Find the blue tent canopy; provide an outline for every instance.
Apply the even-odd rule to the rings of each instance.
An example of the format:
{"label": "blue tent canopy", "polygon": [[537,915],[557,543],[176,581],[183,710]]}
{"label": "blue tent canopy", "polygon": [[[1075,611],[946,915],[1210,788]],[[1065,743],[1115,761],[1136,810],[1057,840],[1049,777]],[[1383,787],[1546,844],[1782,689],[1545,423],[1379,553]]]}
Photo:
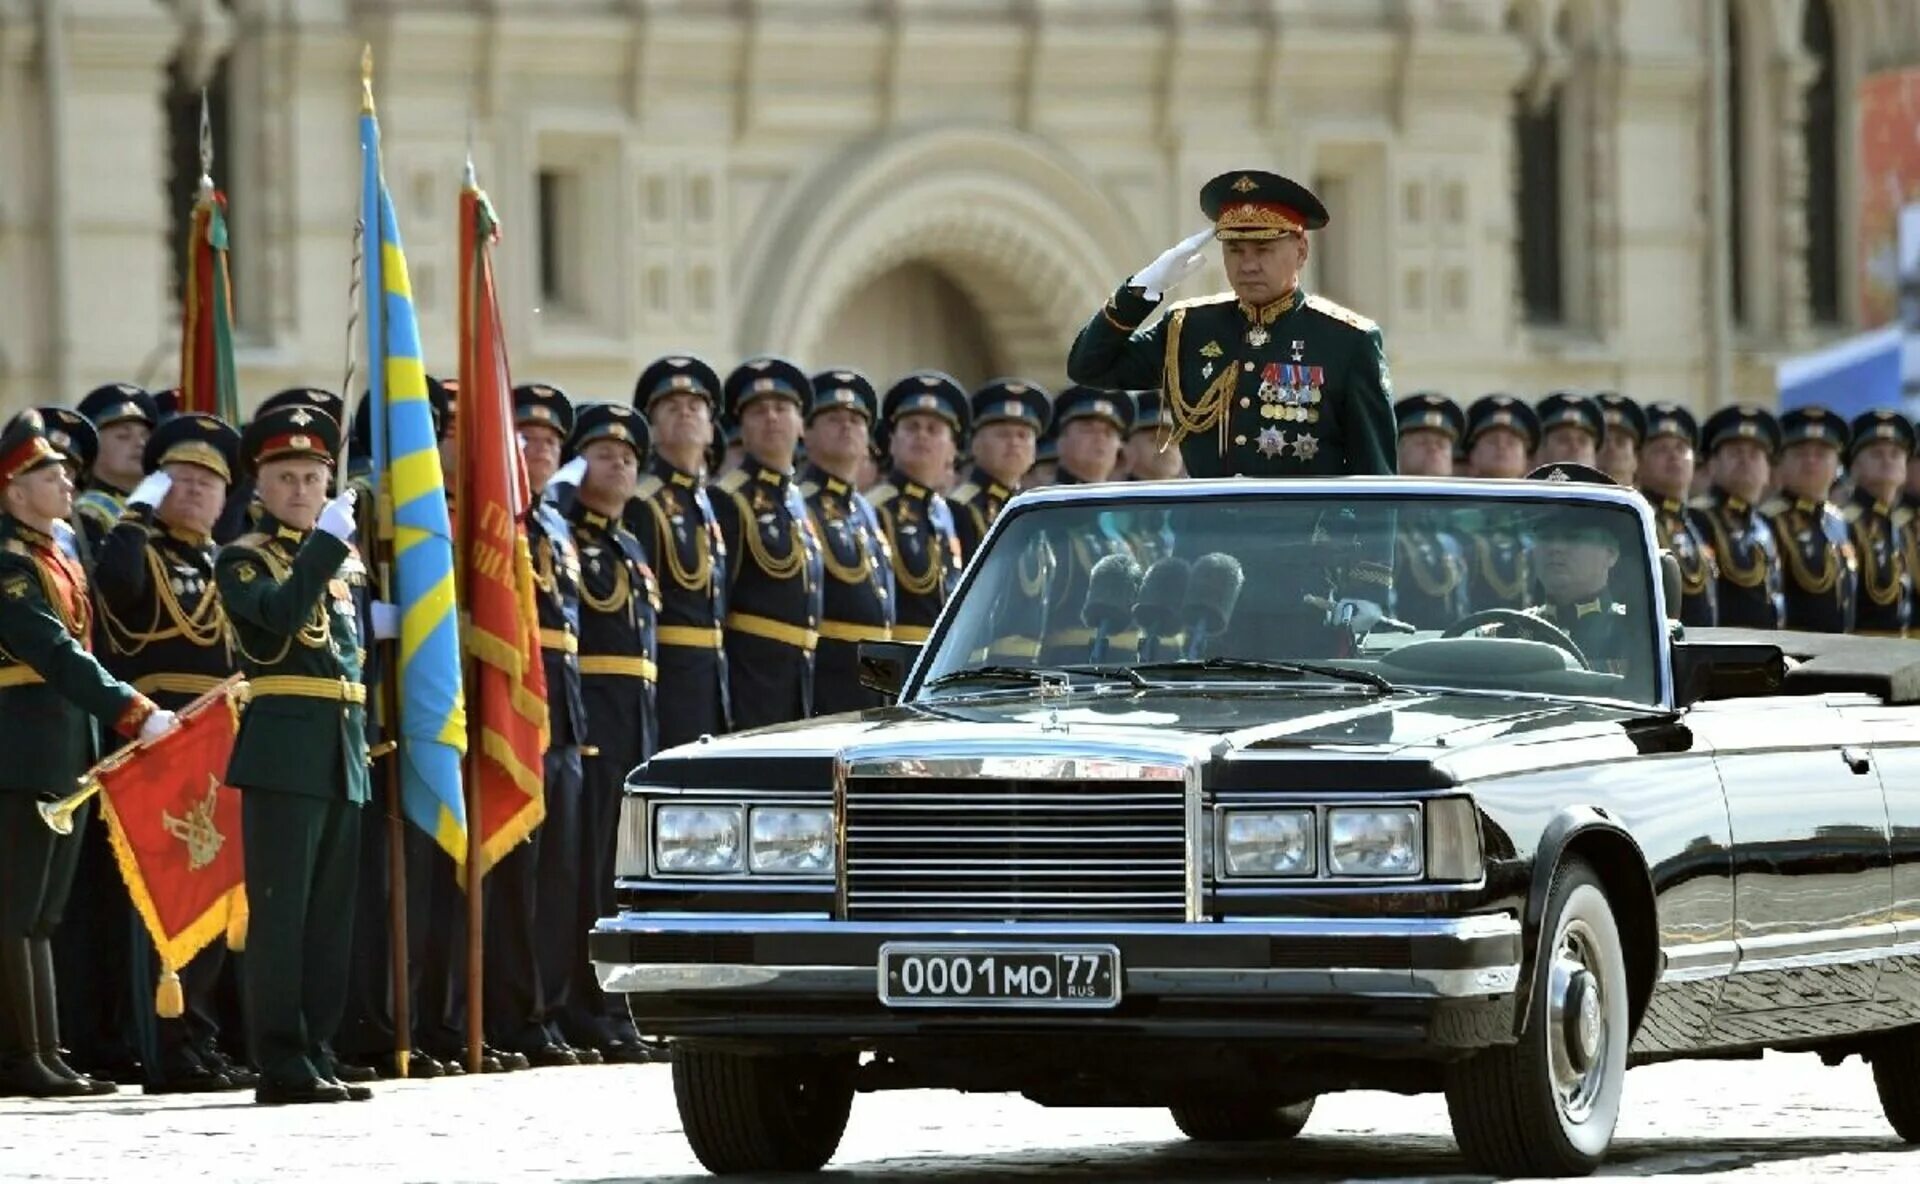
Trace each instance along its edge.
{"label": "blue tent canopy", "polygon": [[1782,410],[1817,404],[1849,418],[1878,407],[1902,407],[1903,330],[1896,324],[1842,341],[1820,350],[1782,360],[1776,365],[1779,406]]}

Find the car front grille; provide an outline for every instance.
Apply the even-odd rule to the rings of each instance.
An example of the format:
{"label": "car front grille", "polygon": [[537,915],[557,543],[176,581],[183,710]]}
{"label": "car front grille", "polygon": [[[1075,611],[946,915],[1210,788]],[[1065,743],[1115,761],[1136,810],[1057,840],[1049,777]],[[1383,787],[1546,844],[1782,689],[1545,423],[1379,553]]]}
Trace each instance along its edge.
{"label": "car front grille", "polygon": [[1186,918],[1185,784],[1180,780],[1060,781],[853,777],[847,781],[845,861],[847,917],[852,920],[893,920],[1178,921]]}

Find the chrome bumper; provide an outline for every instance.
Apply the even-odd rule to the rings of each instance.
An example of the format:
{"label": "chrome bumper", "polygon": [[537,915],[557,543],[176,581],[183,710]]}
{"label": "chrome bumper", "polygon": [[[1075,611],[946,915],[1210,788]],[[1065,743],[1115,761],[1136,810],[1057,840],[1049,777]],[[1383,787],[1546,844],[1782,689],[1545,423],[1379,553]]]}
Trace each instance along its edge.
{"label": "chrome bumper", "polygon": [[599,923],[589,942],[599,983],[607,993],[656,996],[705,991],[761,996],[875,996],[880,978],[878,950],[884,942],[951,943],[1110,943],[1119,948],[1125,995],[1167,998],[1273,997],[1463,999],[1511,994],[1518,984],[1523,932],[1519,920],[1505,913],[1454,918],[1271,919],[1192,924],[930,924],[837,922],[821,917],[628,913]]}

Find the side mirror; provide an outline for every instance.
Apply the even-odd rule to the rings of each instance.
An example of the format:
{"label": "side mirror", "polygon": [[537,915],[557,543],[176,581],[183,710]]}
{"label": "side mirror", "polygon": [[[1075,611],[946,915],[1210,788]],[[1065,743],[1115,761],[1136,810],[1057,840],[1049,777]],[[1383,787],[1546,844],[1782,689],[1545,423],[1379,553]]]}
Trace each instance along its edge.
{"label": "side mirror", "polygon": [[1708,700],[1764,696],[1778,692],[1784,679],[1787,661],[1781,650],[1774,645],[1737,643],[1730,644],[1689,642],[1682,640],[1673,645],[1673,662],[1676,698],[1683,705]]}
{"label": "side mirror", "polygon": [[1678,559],[1672,552],[1663,548],[1659,553],[1659,562],[1667,615],[1669,620],[1679,620],[1681,615],[1681,606],[1683,598],[1682,583],[1682,575]]}
{"label": "side mirror", "polygon": [[922,647],[920,643],[883,641],[858,643],[859,678],[863,687],[886,696],[890,702],[896,701],[911,669],[918,658]]}

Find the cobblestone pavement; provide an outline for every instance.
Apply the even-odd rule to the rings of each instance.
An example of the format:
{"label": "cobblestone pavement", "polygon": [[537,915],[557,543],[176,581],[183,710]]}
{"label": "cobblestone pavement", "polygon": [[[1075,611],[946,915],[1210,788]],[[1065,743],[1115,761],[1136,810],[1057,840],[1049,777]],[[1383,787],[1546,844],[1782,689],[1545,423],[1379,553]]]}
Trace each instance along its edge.
{"label": "cobblestone pavement", "polygon": [[[667,1068],[605,1068],[534,1071],[479,1079],[382,1085],[373,1104],[273,1109],[252,1107],[244,1095],[147,1100],[139,1094],[64,1104],[0,1100],[0,1181],[274,1181],[677,1181],[705,1179],[680,1136]],[[838,1184],[903,1179],[975,1184],[1046,1179],[1116,1181],[1285,1182],[1469,1180],[1452,1144],[1440,1099],[1352,1093],[1323,1100],[1305,1135],[1292,1144],[1222,1149],[1187,1145],[1161,1111],[1044,1110],[1017,1098],[915,1092],[861,1096],[839,1154],[823,1179]],[[1636,1070],[1628,1079],[1628,1106],[1607,1176],[1698,1181],[1920,1180],[1920,1155],[1908,1155],[1881,1117],[1868,1071],[1857,1061],[1829,1070],[1807,1055]]]}

